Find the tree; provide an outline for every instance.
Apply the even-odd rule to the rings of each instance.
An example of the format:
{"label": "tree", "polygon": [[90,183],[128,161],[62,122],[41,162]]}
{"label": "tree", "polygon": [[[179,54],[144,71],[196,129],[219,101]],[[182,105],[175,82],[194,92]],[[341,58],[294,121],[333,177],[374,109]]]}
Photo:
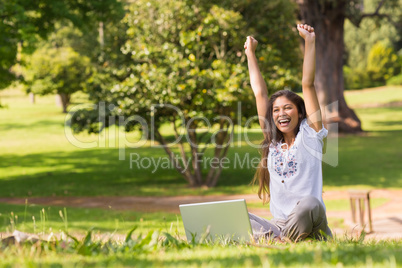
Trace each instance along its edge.
{"label": "tree", "polygon": [[[259,59],[265,63],[263,69],[271,92],[288,87],[296,87],[297,54],[294,49],[298,38],[294,31],[292,5],[286,6],[283,1],[273,1],[268,8],[259,8],[266,4],[253,1],[248,4],[244,1],[217,4],[210,1],[175,0],[175,1],[140,0],[133,2],[123,21],[127,27],[127,40],[122,48],[123,53],[131,57],[131,63],[121,69],[128,70],[129,75],[111,88],[100,88],[94,95],[108,107],[105,114],[97,116],[97,110],[81,110],[74,113],[71,119],[71,126],[76,131],[98,132],[111,124],[124,121],[124,127],[128,130],[135,129],[150,130],[146,126],[153,125],[155,137],[165,150],[174,166],[191,186],[215,186],[222,171],[222,160],[226,156],[232,137],[234,125],[255,115],[255,101],[248,85],[248,75],[243,48],[245,37],[252,31],[264,41]],[[172,147],[171,140],[164,136],[160,127],[169,123],[174,131],[177,148]],[[248,26],[244,18],[256,10],[266,15],[264,20],[253,19]],[[205,156],[207,148],[212,148],[213,163],[203,170]],[[278,17],[275,24],[270,27],[264,25],[271,16]],[[280,45],[286,51],[290,51],[287,57],[281,57]],[[238,103],[241,103],[241,114],[237,113]],[[190,167],[186,169],[186,163],[191,163]]]}
{"label": "tree", "polygon": [[[347,58],[344,68],[345,84],[345,89],[356,89],[384,85],[384,79],[387,80],[385,73],[389,73],[388,70],[380,75],[379,79],[373,76],[377,76],[368,67],[369,53],[378,42],[381,42],[384,47],[392,48],[396,51],[401,50],[401,34],[400,30],[394,22],[376,17],[373,17],[362,20],[358,28],[348,20],[345,21],[345,47]],[[402,11],[400,8],[393,9],[383,6],[381,10],[393,18],[398,18],[402,17]],[[364,0],[364,6],[365,12],[375,12],[378,5],[377,1],[373,0]],[[394,54],[387,53],[380,56],[383,62],[388,62],[384,65],[392,65]]]}
{"label": "tree", "polygon": [[[363,18],[378,16],[389,19],[387,14],[380,13],[380,9],[384,4],[385,0],[379,1],[378,5],[375,11],[371,13],[363,13],[364,6],[361,0],[322,0],[318,1],[312,0],[296,0],[299,8],[301,19],[305,22],[313,25],[317,34],[316,44],[317,49],[316,74],[316,87],[318,96],[322,110],[326,110],[326,115],[327,123],[338,123],[340,132],[358,132],[362,131],[361,122],[353,110],[347,106],[344,96],[344,81],[343,76],[344,54],[344,23],[346,18],[349,18],[351,22],[358,26]],[[397,1],[388,1],[387,4],[392,5],[397,5]],[[338,102],[338,108],[331,104]]]}
{"label": "tree", "polygon": [[67,113],[67,107],[70,103],[70,98],[72,93],[86,89],[86,84],[91,74],[91,67],[89,58],[79,54],[70,47],[63,47],[57,48],[44,46],[36,51],[30,58],[25,72],[26,82],[28,84],[30,92],[41,95],[52,94],[59,94],[61,98],[63,112]]}
{"label": "tree", "polygon": [[0,3],[0,30],[1,34],[0,41],[0,89],[7,87],[10,83],[16,79],[15,75],[10,68],[17,63],[17,50],[18,44],[20,44],[23,53],[32,53],[35,49],[41,38],[45,39],[48,33],[53,32],[56,21],[65,20],[70,20],[76,27],[83,28],[95,21],[96,22],[113,19],[119,19],[123,11],[121,2],[117,0],[105,0],[99,1],[93,0],[89,1],[73,0],[18,0],[8,1],[2,0]]}

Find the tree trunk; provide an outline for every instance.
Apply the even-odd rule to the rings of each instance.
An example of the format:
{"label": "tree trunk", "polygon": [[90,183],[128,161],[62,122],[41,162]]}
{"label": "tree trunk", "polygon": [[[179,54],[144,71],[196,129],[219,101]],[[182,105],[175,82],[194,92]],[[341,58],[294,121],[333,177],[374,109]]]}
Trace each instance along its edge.
{"label": "tree trunk", "polygon": [[32,92],[30,92],[29,95],[29,99],[31,104],[35,104],[35,94]]}
{"label": "tree trunk", "polygon": [[177,159],[176,156],[171,150],[168,145],[168,144],[161,134],[157,128],[155,131],[155,133],[158,141],[162,144],[165,151],[168,155],[171,162],[173,166],[184,178],[190,185],[191,186],[196,186],[195,184],[195,180],[188,168],[189,167],[184,166],[184,168]]}
{"label": "tree trunk", "polygon": [[57,107],[62,107],[61,95],[60,94],[56,94],[55,97],[55,102]]}
{"label": "tree trunk", "polygon": [[196,130],[196,125],[192,125],[191,127],[190,125],[190,129],[187,129],[188,136],[190,139],[190,146],[192,158],[191,160],[193,169],[194,182],[192,186],[201,186],[203,182],[202,177],[202,168],[201,164],[202,160],[200,157],[202,158],[198,151],[198,145],[196,133],[195,128]]}
{"label": "tree trunk", "polygon": [[353,133],[362,131],[361,122],[353,110],[349,108],[345,100],[344,95],[343,63],[344,51],[344,25],[346,9],[346,0],[333,1],[297,0],[301,17],[303,23],[311,24],[315,28],[316,36],[316,69],[315,84],[319,101],[323,115],[324,124],[331,129],[337,122],[340,132]]}
{"label": "tree trunk", "polygon": [[231,140],[231,136],[233,133],[233,128],[230,134],[228,142],[226,139],[227,138],[229,133],[228,130],[229,125],[225,128],[224,123],[225,125],[225,120],[221,118],[219,133],[217,133],[215,143],[215,151],[214,158],[217,159],[219,164],[215,165],[211,165],[208,173],[206,179],[206,185],[209,187],[215,187],[217,183],[223,168],[222,163],[222,159],[227,156],[226,155],[229,148],[229,144]]}
{"label": "tree trunk", "polygon": [[67,108],[70,103],[70,95],[65,93],[60,93],[56,95],[56,105],[63,108],[63,113],[67,113]]}
{"label": "tree trunk", "polygon": [[193,187],[197,186],[195,178],[191,172],[189,166],[189,162],[191,159],[192,158],[188,158],[185,151],[183,143],[183,139],[179,137],[179,134],[177,129],[176,124],[177,119],[175,118],[172,123],[175,134],[176,141],[177,140],[179,140],[178,145],[180,149],[181,159],[182,162],[184,167],[183,172],[182,170],[183,175],[192,187]]}

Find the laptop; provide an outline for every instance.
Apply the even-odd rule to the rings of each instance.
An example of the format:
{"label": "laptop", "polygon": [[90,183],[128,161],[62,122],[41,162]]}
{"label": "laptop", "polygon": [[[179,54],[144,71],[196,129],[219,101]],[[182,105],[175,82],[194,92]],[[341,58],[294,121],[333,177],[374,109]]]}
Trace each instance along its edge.
{"label": "laptop", "polygon": [[237,241],[251,242],[252,238],[252,231],[245,199],[240,199],[238,200],[234,200],[187,204],[183,204],[179,206],[188,243],[194,240],[197,242],[203,240],[230,239]]}

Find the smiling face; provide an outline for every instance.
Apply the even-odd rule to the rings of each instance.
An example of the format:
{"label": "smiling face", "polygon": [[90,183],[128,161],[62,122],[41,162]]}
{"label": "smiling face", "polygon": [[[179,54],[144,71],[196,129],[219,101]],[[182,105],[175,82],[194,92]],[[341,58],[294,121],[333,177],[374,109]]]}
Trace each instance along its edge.
{"label": "smiling face", "polygon": [[298,110],[295,104],[288,99],[284,96],[280,96],[274,101],[273,106],[273,119],[277,128],[283,133],[286,134],[294,133],[296,126],[297,128],[299,117]]}

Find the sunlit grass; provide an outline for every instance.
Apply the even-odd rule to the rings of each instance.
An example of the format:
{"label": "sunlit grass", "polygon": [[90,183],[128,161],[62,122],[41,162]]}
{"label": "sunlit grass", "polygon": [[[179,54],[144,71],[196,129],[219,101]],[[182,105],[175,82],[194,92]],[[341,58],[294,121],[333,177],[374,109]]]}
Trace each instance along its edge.
{"label": "sunlit grass", "polygon": [[362,108],[354,109],[362,122],[362,128],[366,131],[371,131],[370,136],[380,136],[385,131],[402,131],[402,106],[400,107],[396,107],[366,108]]}
{"label": "sunlit grass", "polygon": [[188,243],[173,231],[165,231],[160,228],[144,233],[134,228],[124,237],[98,236],[89,230],[86,235],[79,237],[72,235],[68,237],[58,236],[51,237],[50,242],[11,246],[0,252],[0,263],[4,266],[12,267],[31,266],[81,266],[146,267],[150,266],[155,267],[249,267],[253,266],[262,267],[396,267],[402,262],[401,248],[402,240],[388,240],[382,241],[364,240],[364,235],[360,236],[345,235],[326,241],[309,241],[297,243],[278,244],[274,241],[269,241],[263,244],[252,244],[238,243],[228,240],[220,240],[213,243]]}
{"label": "sunlit grass", "polygon": [[[108,266],[119,267],[124,266],[180,267],[248,267],[252,266],[301,267],[397,267],[402,261],[401,240],[386,240],[380,241],[364,240],[364,236],[356,236],[349,234],[340,235],[326,242],[310,241],[297,243],[279,244],[274,241],[259,245],[238,243],[227,240],[219,240],[212,244],[188,243],[185,239],[184,231],[180,217],[172,213],[140,213],[128,211],[120,211],[93,209],[46,207],[31,205],[0,205],[0,211],[5,212],[0,215],[1,231],[5,229],[10,232],[16,229],[34,234],[45,241],[40,243],[2,247],[0,251],[0,265],[4,267],[51,266]],[[134,228],[133,234],[128,232]],[[333,224],[333,219],[328,220]]]}
{"label": "sunlit grass", "polygon": [[358,107],[363,105],[370,106],[378,105],[382,105],[393,102],[402,102],[402,86],[383,86],[385,87],[372,88],[368,89],[356,90],[349,90],[345,91],[345,98],[348,104],[353,107]]}
{"label": "sunlit grass", "polygon": [[122,234],[126,233],[136,225],[138,232],[146,233],[152,230],[162,230],[168,232],[177,232],[185,238],[184,230],[180,215],[163,211],[157,212],[142,212],[117,210],[113,208],[105,209],[61,207],[55,206],[46,206],[30,204],[25,205],[18,205],[4,204],[0,203],[0,232],[11,233],[15,230],[33,234],[45,235],[46,236],[52,233],[68,232],[77,235],[84,235],[89,229],[93,229],[95,234],[109,233]]}

